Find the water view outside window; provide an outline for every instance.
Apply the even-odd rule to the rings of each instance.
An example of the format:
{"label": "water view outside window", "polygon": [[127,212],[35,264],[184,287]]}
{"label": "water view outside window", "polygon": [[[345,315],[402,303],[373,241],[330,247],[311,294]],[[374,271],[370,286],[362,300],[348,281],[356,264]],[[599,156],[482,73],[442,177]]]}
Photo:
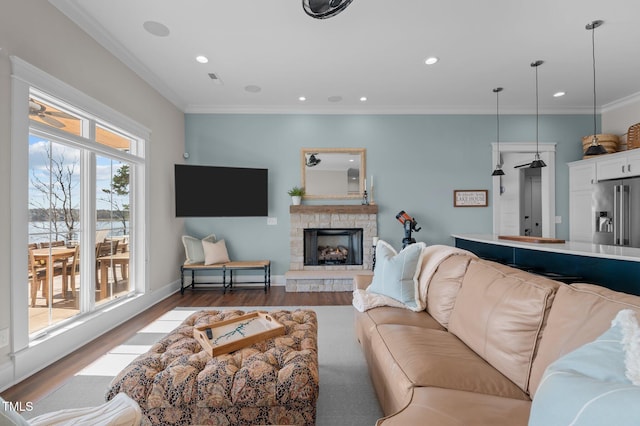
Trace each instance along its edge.
{"label": "water view outside window", "polygon": [[96,235],[96,273],[97,293],[96,302],[100,304],[112,299],[115,294],[127,292],[131,289],[128,276],[130,217],[129,178],[130,165],[117,160],[98,156],[96,160],[96,204],[97,208]]}
{"label": "water view outside window", "polygon": [[79,294],[83,289],[79,279],[80,267],[75,250],[81,231],[79,211],[80,205],[80,150],[31,135],[29,139],[29,243],[30,331],[34,332],[68,318],[79,313]]}
{"label": "water view outside window", "polygon": [[[99,125],[93,120],[65,110],[62,105],[31,95],[29,114],[34,131],[29,135],[29,214],[28,242],[29,270],[29,333],[33,335],[127,294],[135,289],[129,270],[133,255],[131,240],[133,203],[130,194],[130,177],[137,166],[120,157],[119,152],[132,152],[138,141],[105,125]],[[75,137],[68,138],[58,135],[59,131],[67,132]],[[99,150],[95,148],[95,141],[107,147]],[[88,139],[85,134],[93,134],[95,139]],[[57,129],[50,132],[48,127]],[[88,196],[93,200],[82,199]]]}

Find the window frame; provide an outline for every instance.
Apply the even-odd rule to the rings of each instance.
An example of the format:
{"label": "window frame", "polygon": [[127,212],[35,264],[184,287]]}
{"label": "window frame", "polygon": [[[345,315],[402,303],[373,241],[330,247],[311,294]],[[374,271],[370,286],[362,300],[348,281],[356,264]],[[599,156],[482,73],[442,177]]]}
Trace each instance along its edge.
{"label": "window frame", "polygon": [[[29,134],[47,138],[52,136],[68,145],[81,148],[86,152],[81,161],[84,168],[81,186],[82,210],[95,212],[95,162],[90,159],[97,154],[119,159],[136,166],[131,169],[130,198],[133,205],[131,220],[136,224],[130,239],[134,252],[131,270],[134,287],[131,293],[135,295],[148,292],[148,265],[147,258],[149,239],[147,234],[149,195],[147,190],[148,159],[145,155],[145,146],[149,141],[150,132],[147,128],[63,82],[15,56],[11,56],[12,71],[11,80],[12,99],[11,138],[11,248],[13,254],[11,258],[11,326],[12,346],[14,354],[37,343],[30,338],[28,330],[28,297],[27,256],[22,255],[28,242],[28,228]],[[135,149],[125,152],[29,119],[29,98],[32,90],[37,94],[48,95],[70,105],[91,122],[89,138],[95,138],[95,124],[121,132],[135,139]],[[81,243],[88,247],[95,237],[95,220],[86,222]],[[92,314],[112,307],[110,302],[98,306],[93,304],[93,309],[85,313]],[[85,275],[89,280],[94,273],[94,268],[86,268],[80,273]],[[61,325],[66,325],[82,318],[83,312]],[[65,328],[60,326],[47,331],[57,333]],[[87,303],[93,303],[91,294]]]}

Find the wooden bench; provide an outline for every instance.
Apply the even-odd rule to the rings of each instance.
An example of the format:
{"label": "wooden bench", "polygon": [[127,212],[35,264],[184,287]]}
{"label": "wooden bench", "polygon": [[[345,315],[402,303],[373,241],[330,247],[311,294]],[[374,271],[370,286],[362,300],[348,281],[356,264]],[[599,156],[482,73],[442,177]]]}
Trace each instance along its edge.
{"label": "wooden bench", "polygon": [[[195,289],[195,271],[221,271],[223,279],[221,284],[223,285],[223,294],[226,293],[227,288],[233,288],[233,272],[239,270],[263,270],[264,274],[264,281],[244,281],[241,283],[263,283],[265,293],[270,286],[271,282],[270,275],[270,260],[260,260],[256,261],[234,261],[225,263],[206,265],[204,263],[184,264],[181,267],[181,294],[184,294],[184,289],[190,286]],[[185,287],[184,277],[186,271],[191,271],[191,283]],[[226,282],[226,274],[228,270],[230,277],[229,283]],[[198,284],[219,284],[212,282]]]}

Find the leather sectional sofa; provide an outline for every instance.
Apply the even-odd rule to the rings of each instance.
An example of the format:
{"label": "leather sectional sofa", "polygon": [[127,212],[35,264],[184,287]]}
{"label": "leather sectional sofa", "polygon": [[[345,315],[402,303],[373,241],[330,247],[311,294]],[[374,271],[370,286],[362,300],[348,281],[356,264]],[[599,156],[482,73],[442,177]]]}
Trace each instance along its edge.
{"label": "leather sectional sofa", "polygon": [[[355,313],[356,334],[367,360],[371,378],[385,417],[378,421],[378,425],[509,425],[527,425],[532,417],[532,405],[546,369],[552,362],[594,340],[612,327],[612,321],[621,310],[629,309],[640,313],[640,297],[616,292],[591,284],[565,284],[497,263],[480,259],[468,252],[461,251],[443,258],[429,278],[425,311],[416,312],[398,307],[382,306]],[[557,401],[557,406],[537,407],[542,415],[565,405],[563,399],[569,400],[575,396],[572,392],[565,392]],[[367,289],[372,277],[362,275],[354,279],[355,292]],[[604,406],[604,417],[612,415],[616,408]]]}

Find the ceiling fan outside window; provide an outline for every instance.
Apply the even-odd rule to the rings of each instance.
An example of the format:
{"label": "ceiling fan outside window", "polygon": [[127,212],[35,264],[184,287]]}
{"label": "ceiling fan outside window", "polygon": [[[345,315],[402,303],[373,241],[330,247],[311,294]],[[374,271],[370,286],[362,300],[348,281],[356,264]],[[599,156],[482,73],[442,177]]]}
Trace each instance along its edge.
{"label": "ceiling fan outside window", "polygon": [[[32,97],[29,97],[29,115],[36,120],[57,128],[64,128],[68,126],[73,122],[77,126],[79,119],[71,114],[59,110],[54,107]],[[76,132],[70,131],[75,134]],[[69,131],[69,129],[64,129]]]}

